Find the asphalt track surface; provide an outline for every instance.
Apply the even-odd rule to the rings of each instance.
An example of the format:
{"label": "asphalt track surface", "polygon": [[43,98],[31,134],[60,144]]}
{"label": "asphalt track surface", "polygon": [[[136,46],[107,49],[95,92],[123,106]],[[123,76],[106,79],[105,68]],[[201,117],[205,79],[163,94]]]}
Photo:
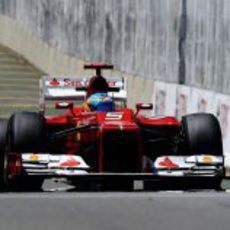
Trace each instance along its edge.
{"label": "asphalt track surface", "polygon": [[77,192],[66,192],[67,187],[54,185],[53,183],[47,183],[45,192],[35,193],[10,193],[0,194],[0,230],[19,230],[23,229],[40,230],[73,230],[98,230],[109,229],[114,230],[127,229],[138,230],[142,229],[161,230],[165,229],[176,230],[185,229],[187,230],[202,229],[215,230],[220,229],[222,230],[230,228],[230,193],[226,192],[184,192],[178,191],[170,192],[132,192],[128,193],[112,192],[93,192],[89,193]]}

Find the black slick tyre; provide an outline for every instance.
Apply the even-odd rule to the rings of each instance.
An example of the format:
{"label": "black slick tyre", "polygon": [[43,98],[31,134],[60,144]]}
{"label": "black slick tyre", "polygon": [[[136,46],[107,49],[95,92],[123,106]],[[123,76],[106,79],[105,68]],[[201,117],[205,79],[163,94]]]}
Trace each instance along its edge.
{"label": "black slick tyre", "polygon": [[8,120],[4,119],[0,119],[0,190],[1,192],[6,191],[7,187],[7,167],[6,150],[6,144],[7,132]]}
{"label": "black slick tyre", "polygon": [[34,112],[18,112],[13,114],[10,118],[8,127],[9,137],[9,147],[11,152],[17,152],[21,153],[26,152],[36,152],[41,151],[44,147],[46,140],[46,123],[45,119],[41,114]]}
{"label": "black slick tyre", "polygon": [[[181,125],[182,125],[183,153],[190,155],[202,155],[204,154],[218,156],[223,156],[223,148],[221,130],[218,119],[212,114],[204,113],[195,113],[197,114],[192,114],[182,117]],[[224,175],[220,175],[215,177],[208,180],[204,178],[194,182],[194,184],[205,187],[212,188],[216,190],[221,190],[222,176]]]}
{"label": "black slick tyre", "polygon": [[195,113],[197,114],[192,114],[182,117],[181,126],[182,124],[182,132],[184,143],[184,149],[186,153],[191,155],[194,154],[198,155],[201,154],[206,154],[222,156],[223,155],[223,151],[222,138],[221,131],[218,119],[214,115],[206,113]]}

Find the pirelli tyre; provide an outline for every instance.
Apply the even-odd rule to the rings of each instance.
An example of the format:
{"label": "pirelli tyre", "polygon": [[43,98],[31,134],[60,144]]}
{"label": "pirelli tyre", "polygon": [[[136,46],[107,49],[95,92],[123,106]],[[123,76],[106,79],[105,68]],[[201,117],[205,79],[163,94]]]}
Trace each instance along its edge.
{"label": "pirelli tyre", "polygon": [[34,112],[18,112],[13,114],[10,118],[8,128],[8,139],[9,151],[12,152],[17,152],[21,153],[26,152],[35,152],[42,151],[44,148],[46,141],[46,122],[45,118],[41,114]]}
{"label": "pirelli tyre", "polygon": [[6,140],[7,132],[8,120],[6,119],[0,119],[0,191],[5,191],[7,186],[6,185],[7,180],[6,179],[6,145]]}
{"label": "pirelli tyre", "polygon": [[[183,151],[185,154],[192,155],[196,155],[203,154],[221,156],[223,155],[223,150],[221,130],[218,119],[214,115],[206,113],[195,113],[197,114],[192,114],[184,116],[181,123],[182,127]],[[190,185],[195,187],[199,186],[207,188],[211,188],[217,190],[222,190],[221,184],[222,182],[224,171],[223,173],[214,177],[206,178],[201,177],[190,183]]]}
{"label": "pirelli tyre", "polygon": [[6,139],[7,130],[8,120],[4,119],[0,119],[0,148],[1,152],[5,149]]}
{"label": "pirelli tyre", "polygon": [[182,133],[184,144],[184,149],[186,153],[190,155],[199,154],[208,154],[221,156],[223,155],[223,151],[222,138],[221,131],[218,119],[214,115],[207,113],[196,113],[188,115],[182,117],[181,126],[182,124]]}

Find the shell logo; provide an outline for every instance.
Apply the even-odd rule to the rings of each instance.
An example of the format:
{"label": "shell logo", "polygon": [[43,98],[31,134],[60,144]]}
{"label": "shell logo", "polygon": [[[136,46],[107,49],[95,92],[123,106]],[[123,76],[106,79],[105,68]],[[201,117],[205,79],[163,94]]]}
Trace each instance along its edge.
{"label": "shell logo", "polygon": [[38,161],[39,160],[39,156],[36,154],[32,154],[29,158],[29,160],[34,161]]}
{"label": "shell logo", "polygon": [[213,158],[210,156],[204,156],[202,160],[204,163],[212,163],[213,162]]}

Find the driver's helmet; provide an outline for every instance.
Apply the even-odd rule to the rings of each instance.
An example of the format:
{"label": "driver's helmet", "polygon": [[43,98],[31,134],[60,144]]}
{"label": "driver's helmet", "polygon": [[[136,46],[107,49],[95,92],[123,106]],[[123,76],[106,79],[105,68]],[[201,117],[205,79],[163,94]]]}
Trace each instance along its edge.
{"label": "driver's helmet", "polygon": [[87,88],[87,97],[91,96],[93,94],[101,92],[101,93],[109,91],[108,90],[108,84],[106,80],[103,76],[95,76],[91,78],[89,84]]}
{"label": "driver's helmet", "polygon": [[111,97],[106,93],[99,92],[101,93],[97,93],[93,94],[87,98],[83,105],[84,110],[87,111],[100,111],[109,112],[114,110],[115,109],[115,105]]}

